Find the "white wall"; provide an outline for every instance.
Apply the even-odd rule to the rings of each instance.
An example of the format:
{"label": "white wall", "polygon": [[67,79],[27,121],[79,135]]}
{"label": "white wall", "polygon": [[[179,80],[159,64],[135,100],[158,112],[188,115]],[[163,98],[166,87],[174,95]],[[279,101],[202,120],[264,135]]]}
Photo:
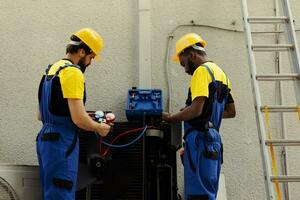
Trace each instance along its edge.
{"label": "white wall", "polygon": [[[35,114],[37,107],[37,88],[42,73],[47,64],[52,63],[64,56],[65,46],[71,33],[82,27],[93,27],[104,37],[105,45],[101,63],[95,63],[86,71],[86,80],[88,96],[87,109],[98,109],[113,110],[117,115],[119,121],[126,120],[124,111],[127,89],[138,84],[137,70],[138,40],[138,19],[137,0],[102,0],[74,1],[18,0],[13,1],[1,0],[0,5],[0,47],[1,68],[0,73],[0,162],[6,162],[24,164],[36,164],[35,145],[35,137],[41,124],[35,120]],[[251,199],[260,200],[264,199],[264,186],[253,104],[251,87],[242,21],[240,4],[239,0],[208,1],[204,0],[152,0],[151,17],[152,29],[151,36],[152,88],[163,88],[165,96],[165,106],[167,101],[167,84],[165,71],[165,58],[169,36],[174,36],[169,40],[172,54],[174,53],[174,44],[179,37],[188,32],[198,32],[208,42],[207,51],[209,57],[224,69],[232,81],[237,110],[237,117],[233,120],[225,120],[221,131],[225,148],[223,171],[226,179],[227,198],[231,200],[247,200]],[[184,105],[190,76],[185,74],[181,67],[171,61],[168,66],[172,84],[172,102],[171,111],[175,112]],[[252,11],[257,15],[271,15],[273,6],[272,0],[261,1],[251,0]],[[300,2],[295,0],[292,2],[296,23],[296,27],[300,27],[298,20],[300,16]],[[265,68],[273,68],[273,54],[259,58],[267,58],[259,64]],[[300,129],[294,114],[288,118],[295,123],[289,123],[291,131],[295,135]],[[267,101],[274,96],[274,87],[268,85],[269,92],[265,92]],[[182,192],[182,169],[179,165],[180,188]],[[277,135],[276,117],[272,123],[274,131]],[[177,26],[190,24],[191,19],[199,26]],[[288,100],[294,95],[287,93],[284,98]],[[297,173],[297,168],[293,167],[293,172]]]}

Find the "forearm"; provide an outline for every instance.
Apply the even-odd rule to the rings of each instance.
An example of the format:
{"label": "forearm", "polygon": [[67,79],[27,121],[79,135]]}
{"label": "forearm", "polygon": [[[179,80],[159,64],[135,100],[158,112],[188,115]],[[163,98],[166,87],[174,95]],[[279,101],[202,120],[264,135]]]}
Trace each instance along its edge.
{"label": "forearm", "polygon": [[201,115],[203,108],[204,103],[205,101],[205,97],[196,97],[193,101],[191,105],[186,107],[182,110],[179,112],[174,114],[170,114],[163,116],[164,120],[172,122],[188,121]]}
{"label": "forearm", "polygon": [[82,100],[74,99],[68,99],[68,103],[71,115],[72,120],[78,127],[87,131],[97,131],[102,125],[92,119],[85,110],[85,108]]}
{"label": "forearm", "polygon": [[100,137],[105,137],[110,131],[110,125],[109,125],[105,123],[99,123],[94,121],[88,114],[84,109],[84,113],[79,117],[78,116],[76,120],[71,119],[76,122],[75,124],[80,128],[89,132],[97,133],[102,136]]}
{"label": "forearm", "polygon": [[99,123],[94,121],[88,114],[88,113],[84,112],[86,113],[82,113],[82,115],[81,115],[75,120],[72,121],[80,128],[87,131],[95,131],[97,130],[97,126],[101,125]]}
{"label": "forearm", "polygon": [[194,109],[191,108],[191,106],[189,106],[187,107],[183,110],[177,113],[171,115],[170,118],[172,122],[176,122],[187,121],[192,119],[200,115],[198,111]]}

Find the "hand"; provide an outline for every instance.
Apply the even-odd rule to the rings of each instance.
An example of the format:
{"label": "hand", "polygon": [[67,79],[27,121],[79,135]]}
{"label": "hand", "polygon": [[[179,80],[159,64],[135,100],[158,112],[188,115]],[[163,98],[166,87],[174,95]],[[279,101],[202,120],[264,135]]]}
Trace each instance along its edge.
{"label": "hand", "polygon": [[162,115],[162,119],[167,122],[171,122],[172,121],[171,114],[172,113],[163,112]]}
{"label": "hand", "polygon": [[179,153],[181,157],[184,153],[184,147],[182,147],[179,149]]}
{"label": "hand", "polygon": [[181,162],[184,166],[184,147],[181,147],[179,151],[180,158],[181,160]]}
{"label": "hand", "polygon": [[99,135],[103,137],[108,136],[106,135],[110,132],[111,126],[105,123],[102,123],[98,124],[96,131]]}

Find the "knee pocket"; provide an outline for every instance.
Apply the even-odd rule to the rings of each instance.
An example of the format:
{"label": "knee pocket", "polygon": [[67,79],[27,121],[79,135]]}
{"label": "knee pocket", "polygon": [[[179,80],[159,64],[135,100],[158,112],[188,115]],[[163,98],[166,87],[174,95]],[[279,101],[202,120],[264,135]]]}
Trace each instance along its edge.
{"label": "knee pocket", "polygon": [[55,186],[59,188],[64,189],[71,191],[73,187],[74,184],[73,181],[68,180],[59,178],[53,178],[52,183]]}
{"label": "knee pocket", "polygon": [[221,148],[219,144],[215,144],[213,143],[207,145],[206,148],[200,156],[200,160],[199,173],[202,180],[202,181],[210,191],[215,192],[217,191],[218,185],[219,174],[221,165],[220,157],[221,153],[220,155]]}
{"label": "knee pocket", "polygon": [[[52,183],[54,182],[51,179],[58,179],[67,180],[75,183],[77,177],[78,165],[78,156],[75,152],[67,158],[65,156],[65,148],[57,148],[54,146],[48,149],[47,152],[43,152],[42,157],[42,163],[44,171],[45,176],[49,178]],[[58,186],[57,183],[56,186]]]}

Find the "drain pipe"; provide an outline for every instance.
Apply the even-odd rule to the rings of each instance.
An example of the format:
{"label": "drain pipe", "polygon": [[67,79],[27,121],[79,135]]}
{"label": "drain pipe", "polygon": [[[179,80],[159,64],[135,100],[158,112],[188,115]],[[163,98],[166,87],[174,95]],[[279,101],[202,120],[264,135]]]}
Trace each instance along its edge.
{"label": "drain pipe", "polygon": [[139,88],[151,88],[151,4],[151,0],[138,0],[138,11],[139,15],[138,22],[138,82]]}

